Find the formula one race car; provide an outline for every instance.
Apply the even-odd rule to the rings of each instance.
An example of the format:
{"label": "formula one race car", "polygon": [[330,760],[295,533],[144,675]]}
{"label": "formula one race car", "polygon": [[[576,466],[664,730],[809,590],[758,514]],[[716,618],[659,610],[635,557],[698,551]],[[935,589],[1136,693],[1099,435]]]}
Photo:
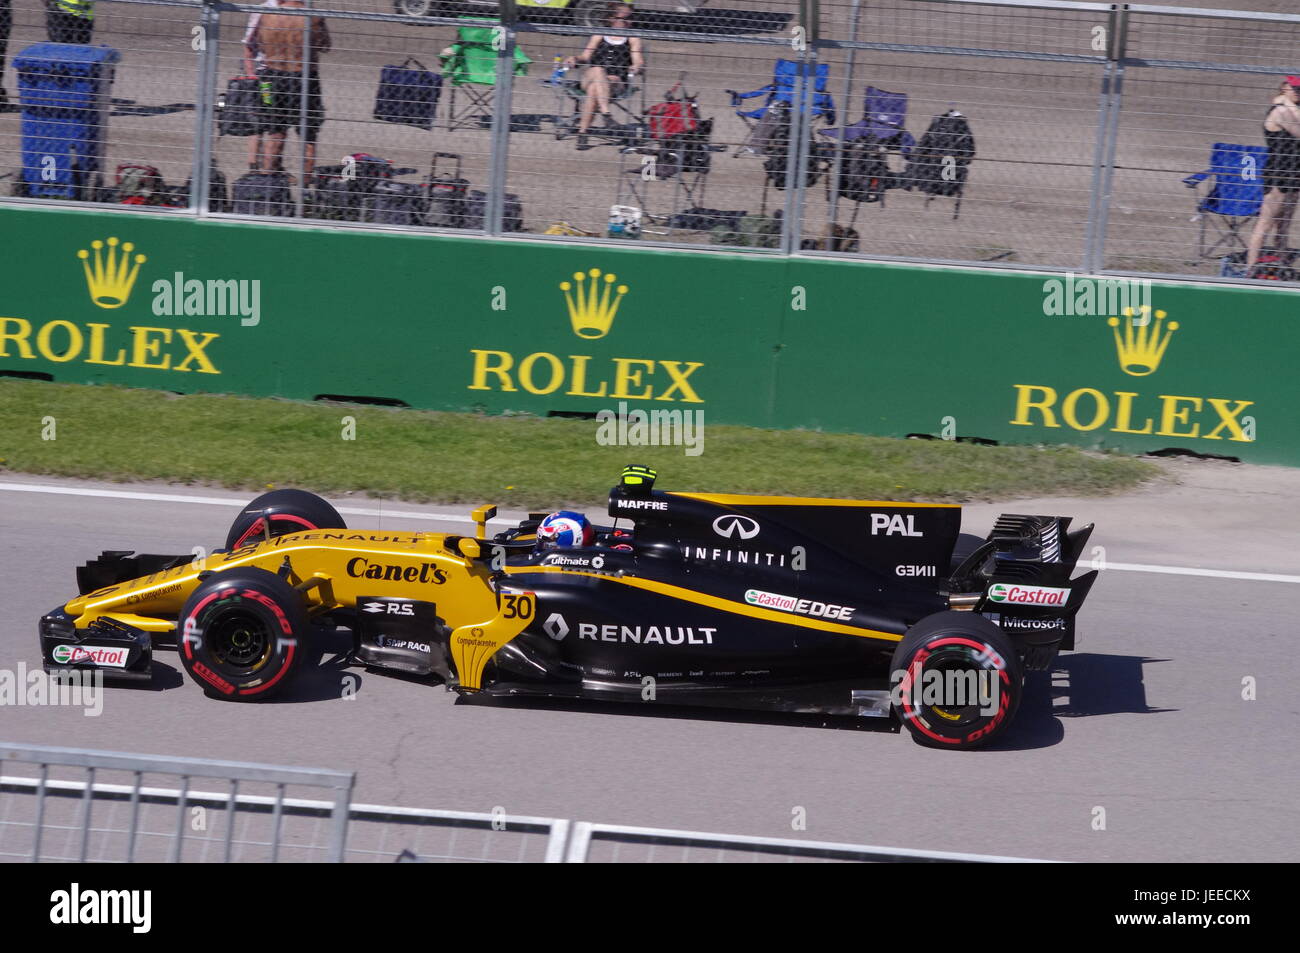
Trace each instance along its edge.
{"label": "formula one race car", "polygon": [[1093,527],[1068,532],[1069,517],[1003,515],[985,539],[959,533],[960,506],[657,491],[649,468],[630,466],[608,498],[612,526],[593,527],[579,514],[535,515],[489,540],[485,528],[496,507],[475,509],[476,536],[348,529],[329,503],[301,490],[275,490],[254,500],[233,522],[225,546],[205,558],[105,552],[76,571],[81,595],[40,619],[40,636],[46,671],[100,669],[107,678],[150,679],[154,642],[174,644],[185,669],[212,697],[237,701],[261,700],[284,688],[327,626],[346,627],[353,635],[352,661],[380,670],[438,676],[456,692],[613,700],[898,718],[922,744],[966,748],[988,742],[1008,727],[1020,700],[1024,669],[1044,669],[1075,640],[1075,617],[1098,573],[1069,578]]}

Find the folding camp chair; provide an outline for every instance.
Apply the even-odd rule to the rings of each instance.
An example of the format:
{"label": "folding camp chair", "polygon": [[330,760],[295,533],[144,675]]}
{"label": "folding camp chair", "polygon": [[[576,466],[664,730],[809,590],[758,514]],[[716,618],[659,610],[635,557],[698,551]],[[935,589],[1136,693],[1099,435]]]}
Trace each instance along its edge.
{"label": "folding camp chair", "polygon": [[[616,111],[620,114],[620,122],[602,126],[597,116],[587,134],[590,138],[602,143],[624,146],[638,146],[646,137],[644,116],[646,112],[644,75],[634,74],[627,83],[621,83],[611,91],[610,101],[611,115]],[[581,107],[586,95],[581,86],[580,73],[557,63],[549,79],[541,81],[541,86],[555,90],[556,104],[553,119],[555,139],[560,140],[576,134],[580,119]]]}
{"label": "folding camp chair", "polygon": [[[451,88],[446,128],[450,131],[466,127],[480,128],[485,124],[482,117],[491,117],[496,79],[497,50],[492,47],[497,27],[489,25],[457,27],[457,42],[440,54],[444,84]],[[528,65],[533,61],[517,46],[514,51],[514,76],[526,76]],[[478,24],[484,24],[483,20],[474,20]],[[457,105],[458,93],[462,103]]]}
{"label": "folding camp chair", "polygon": [[[1181,181],[1193,190],[1202,182],[1212,178],[1213,182],[1208,191],[1197,201],[1195,221],[1200,222],[1197,250],[1200,258],[1218,257],[1220,248],[1229,253],[1235,248],[1245,250],[1246,244],[1241,233],[1247,223],[1259,213],[1264,193],[1261,174],[1267,155],[1267,147],[1216,142],[1212,147],[1209,169],[1186,177]],[[1207,245],[1207,225],[1215,229],[1216,235],[1212,244]]]}
{"label": "folding camp chair", "polygon": [[905,128],[908,98],[906,93],[895,93],[868,85],[865,93],[863,118],[857,122],[841,129],[836,128],[821,130],[820,135],[833,139],[840,138],[847,142],[872,135],[885,148],[896,152],[905,157],[909,156],[916,140]]}
{"label": "folding camp chair", "polygon": [[[812,64],[779,58],[774,65],[773,82],[759,89],[743,93],[727,90],[737,114],[751,130],[749,138],[735,153],[763,154],[766,150],[767,140],[774,125],[769,112],[774,104],[781,103],[793,110],[800,77],[809,77]],[[813,72],[813,97],[810,117],[832,124],[837,120],[833,99],[827,90],[829,74],[829,64],[817,63]],[[759,96],[767,97],[759,108],[746,110],[739,108],[743,101]]]}

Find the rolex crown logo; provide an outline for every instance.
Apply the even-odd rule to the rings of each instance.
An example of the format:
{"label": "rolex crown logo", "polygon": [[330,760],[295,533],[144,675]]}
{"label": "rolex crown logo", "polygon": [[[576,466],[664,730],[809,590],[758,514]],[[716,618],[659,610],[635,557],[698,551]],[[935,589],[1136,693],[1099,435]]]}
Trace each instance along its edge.
{"label": "rolex crown logo", "polygon": [[77,255],[82,261],[89,293],[93,303],[101,308],[114,309],[122,306],[127,302],[138,274],[140,265],[148,259],[143,254],[131,255],[135,247],[131,242],[122,243],[119,251],[119,239],[110,236],[106,241],[96,240],[91,243],[93,253],[84,249],[78,251]]}
{"label": "rolex crown logo", "polygon": [[622,298],[628,291],[627,285],[619,285],[615,288],[616,275],[611,273],[602,275],[601,269],[593,268],[586,272],[574,272],[574,282],[564,281],[559,286],[564,293],[573,332],[582,338],[595,339],[603,337],[607,334],[617,312]]}
{"label": "rolex crown logo", "polygon": [[[1134,376],[1148,376],[1158,368],[1173,333],[1179,326],[1178,322],[1172,320],[1165,325],[1166,311],[1155,311],[1153,319],[1150,306],[1144,306],[1138,309],[1124,308],[1123,334],[1120,330],[1121,318],[1112,316],[1107,320],[1113,331],[1119,363],[1125,373]],[[1145,320],[1139,322],[1134,316],[1140,313]]]}

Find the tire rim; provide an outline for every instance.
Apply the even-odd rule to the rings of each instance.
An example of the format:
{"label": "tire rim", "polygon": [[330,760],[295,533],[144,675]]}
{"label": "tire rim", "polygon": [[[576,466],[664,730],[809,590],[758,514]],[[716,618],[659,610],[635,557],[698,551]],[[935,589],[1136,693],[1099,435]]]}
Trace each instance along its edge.
{"label": "tire rim", "polygon": [[[980,672],[990,672],[998,693],[1006,692],[1002,671],[980,659],[978,650],[971,646],[949,644],[928,650],[920,662],[914,658],[908,668],[910,676],[905,697],[911,703],[909,707],[929,725],[932,730],[948,738],[960,739],[966,737],[972,729],[998,718],[998,712],[989,715],[983,711],[984,705],[978,694],[983,681],[991,676],[982,676]],[[924,701],[928,681],[927,673],[935,672],[948,683],[945,676],[949,672],[975,672],[975,697],[967,704],[935,704]],[[919,692],[922,701],[912,702],[914,692]],[[998,697],[998,711],[1002,711],[1004,698]]]}
{"label": "tire rim", "polygon": [[213,658],[224,670],[242,675],[252,674],[265,667],[272,654],[274,642],[269,625],[259,615],[242,608],[230,608],[218,614],[206,626],[206,637],[209,641]]}
{"label": "tire rim", "polygon": [[399,0],[399,7],[404,15],[415,17],[429,16],[432,5],[432,0]]}

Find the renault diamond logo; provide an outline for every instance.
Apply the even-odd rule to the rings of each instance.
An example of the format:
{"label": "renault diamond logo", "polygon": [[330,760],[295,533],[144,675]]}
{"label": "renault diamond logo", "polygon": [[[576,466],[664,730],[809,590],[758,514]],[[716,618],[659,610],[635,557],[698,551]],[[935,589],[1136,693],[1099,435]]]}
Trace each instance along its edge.
{"label": "renault diamond logo", "polygon": [[569,626],[563,616],[558,612],[552,614],[543,625],[543,631],[554,640],[559,641],[563,639],[570,631]]}
{"label": "renault diamond logo", "polygon": [[738,538],[742,540],[747,540],[759,535],[760,527],[756,520],[740,515],[728,514],[716,518],[713,522],[713,530],[720,536],[726,538]]}

